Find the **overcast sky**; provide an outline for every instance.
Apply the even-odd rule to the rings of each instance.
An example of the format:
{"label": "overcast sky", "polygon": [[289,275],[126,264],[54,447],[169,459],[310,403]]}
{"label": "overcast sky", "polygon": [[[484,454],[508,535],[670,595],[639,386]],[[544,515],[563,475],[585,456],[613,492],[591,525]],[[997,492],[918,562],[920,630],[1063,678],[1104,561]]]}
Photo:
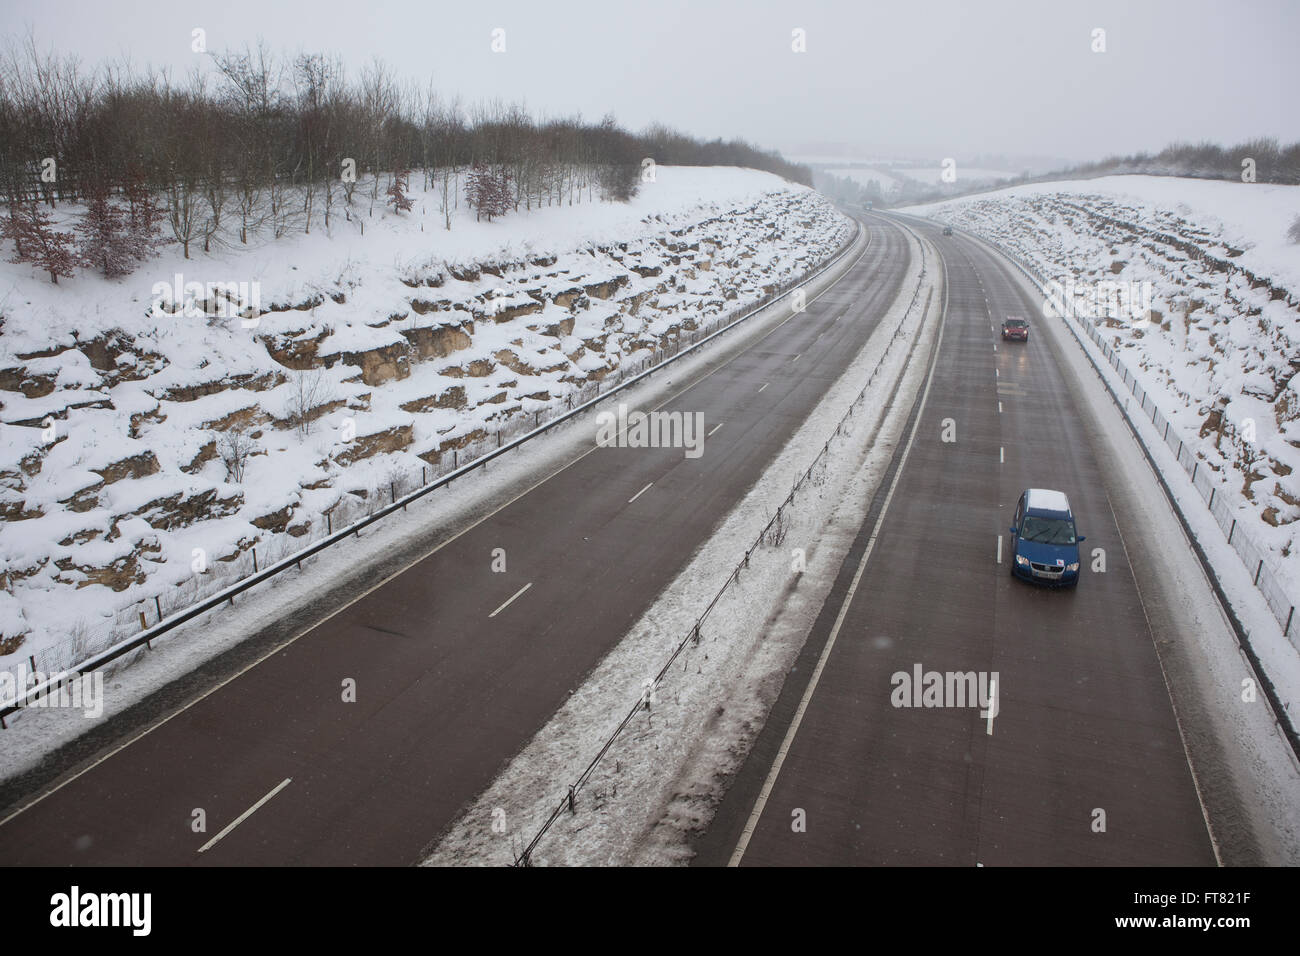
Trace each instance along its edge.
{"label": "overcast sky", "polygon": [[[191,31],[203,28],[209,51],[242,46],[263,37],[276,50],[338,53],[354,73],[373,56],[382,57],[401,77],[434,82],[441,92],[471,101],[496,97],[524,102],[537,114],[598,118],[610,111],[632,130],[657,120],[701,137],[742,138],[792,154],[821,153],[834,144],[927,157],[1009,154],[1084,159],[1159,148],[1175,140],[1211,140],[1226,144],[1261,135],[1300,140],[1300,3],[1295,0],[1125,0],[1121,2],[841,0],[707,2],[699,0],[489,2],[485,0],[219,0],[0,0],[0,32],[9,38],[33,28],[39,46],[76,54],[89,65],[124,56],[184,75],[203,57],[191,51]],[[505,52],[494,53],[492,31],[504,29]],[[804,30],[806,53],[792,50],[795,29]],[[1097,28],[1104,30],[1105,52],[1092,52]]]}

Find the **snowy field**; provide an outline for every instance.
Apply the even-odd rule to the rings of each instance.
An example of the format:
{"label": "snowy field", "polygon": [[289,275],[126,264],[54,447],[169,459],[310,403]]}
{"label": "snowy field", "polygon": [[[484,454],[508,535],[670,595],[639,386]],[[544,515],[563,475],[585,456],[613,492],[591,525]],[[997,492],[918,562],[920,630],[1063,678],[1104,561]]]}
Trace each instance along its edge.
{"label": "snowy field", "polygon": [[[173,245],[129,277],[108,281],[86,271],[55,285],[26,266],[0,264],[0,669],[57,670],[222,586],[413,488],[586,394],[606,376],[638,365],[681,333],[740,309],[814,266],[842,244],[851,226],[815,193],[765,173],[736,168],[662,168],[629,204],[592,202],[522,211],[481,223],[452,192],[450,231],[438,187],[422,192],[419,172],[411,176],[412,212],[396,214],[359,185],[350,221],[336,208],[329,226],[258,245],[192,246],[189,261]],[[196,298],[160,296],[155,284],[183,287],[189,283],[226,283],[238,301],[229,309],[209,295],[196,318],[174,312]],[[241,481],[223,460],[235,436],[249,445]],[[71,225],[78,208],[56,209],[57,225]]]}

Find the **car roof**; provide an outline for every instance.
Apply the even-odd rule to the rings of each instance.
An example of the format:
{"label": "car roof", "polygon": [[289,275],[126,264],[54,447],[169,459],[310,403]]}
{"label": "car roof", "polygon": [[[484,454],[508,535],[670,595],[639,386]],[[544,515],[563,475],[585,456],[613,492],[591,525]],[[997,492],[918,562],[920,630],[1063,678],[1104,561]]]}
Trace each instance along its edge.
{"label": "car roof", "polygon": [[1031,488],[1026,490],[1026,506],[1027,510],[1038,512],[1047,512],[1067,515],[1071,514],[1068,498],[1063,492],[1040,488]]}
{"label": "car roof", "polygon": [[1027,320],[1020,316],[1014,315],[1010,315],[1012,316],[1007,316],[1004,322],[1019,322],[1027,324]]}

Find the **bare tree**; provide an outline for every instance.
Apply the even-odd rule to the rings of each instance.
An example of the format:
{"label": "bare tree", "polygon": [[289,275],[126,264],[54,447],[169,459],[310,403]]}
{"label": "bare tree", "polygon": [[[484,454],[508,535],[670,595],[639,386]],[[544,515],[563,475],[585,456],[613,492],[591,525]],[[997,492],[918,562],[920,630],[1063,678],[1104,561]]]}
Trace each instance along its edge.
{"label": "bare tree", "polygon": [[295,372],[291,378],[291,393],[288,405],[289,417],[301,437],[306,437],[310,432],[315,417],[312,413],[331,399],[330,383],[322,368]]}
{"label": "bare tree", "polygon": [[243,482],[247,460],[256,451],[256,444],[245,426],[237,425],[214,436],[217,452],[226,469],[227,480],[239,484]]}

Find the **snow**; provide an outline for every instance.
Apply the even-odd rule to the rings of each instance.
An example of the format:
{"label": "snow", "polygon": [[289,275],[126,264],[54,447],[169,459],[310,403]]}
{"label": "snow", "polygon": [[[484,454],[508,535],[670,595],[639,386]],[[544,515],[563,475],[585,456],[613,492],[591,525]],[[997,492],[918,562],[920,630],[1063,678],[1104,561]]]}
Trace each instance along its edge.
{"label": "snow", "polygon": [[[23,670],[30,654],[61,660],[71,652],[70,635],[86,633],[92,649],[137,631],[142,610],[149,621],[229,582],[259,563],[315,540],[392,493],[410,490],[521,427],[557,411],[595,379],[645,357],[690,320],[703,323],[756,302],[766,287],[790,280],[833,251],[847,235],[848,225],[818,194],[766,173],[742,169],[660,167],[632,202],[546,207],[479,224],[463,207],[443,229],[436,190],[422,192],[413,176],[414,211],[402,216],[359,196],[350,223],[336,208],[328,233],[318,220],[310,233],[242,248],[236,239],[185,260],[175,248],[124,279],[104,280],[89,272],[55,286],[26,266],[0,264],[0,373],[15,383],[0,392],[0,505],[12,519],[0,524],[0,576],[23,610],[23,640],[0,665]],[[192,282],[256,283],[264,313],[248,326],[241,318],[154,316],[150,310],[155,282],[172,285]],[[280,363],[272,349],[334,362],[320,372],[313,421],[294,427],[304,375]],[[240,486],[228,482],[217,439],[243,421],[254,445]],[[121,535],[116,528],[142,518],[153,523],[154,536]],[[422,334],[434,337],[433,355],[407,354]],[[196,582],[191,553],[203,551],[209,570]],[[106,343],[108,361],[91,364],[90,342]],[[56,439],[48,445],[40,426],[52,416]],[[64,206],[55,213],[67,224],[77,210]],[[734,251],[729,262],[709,251],[717,246]],[[564,292],[576,297],[566,308],[552,300]]]}
{"label": "snow", "polygon": [[1028,490],[1027,508],[1059,512],[1068,512],[1070,508],[1067,496],[1061,492],[1047,489],[1036,488]]}
{"label": "snow", "polygon": [[[583,416],[521,446],[518,451],[475,473],[475,481],[461,482],[412,503],[399,518],[379,522],[341,547],[327,549],[302,563],[302,573],[289,572],[243,594],[240,600],[194,619],[108,669],[102,720],[110,720],[148,697],[153,691],[201,666],[257,633],[269,619],[300,614],[341,590],[368,591],[375,583],[368,569],[399,554],[411,564],[534,486],[541,474],[551,474],[590,449],[593,434],[590,416]],[[680,390],[681,381],[700,374],[740,350],[758,342],[790,314],[784,299],[728,331],[715,342],[688,354],[621,393],[632,407],[655,407]],[[95,727],[77,711],[57,708],[26,709],[10,717],[0,756],[0,779],[8,779],[32,769],[51,751]],[[208,522],[202,530],[193,527],[168,538],[175,561],[189,563],[191,547],[203,546],[216,554],[239,538],[247,524],[234,520]],[[6,591],[0,604],[0,625],[23,627],[22,608]],[[324,510],[313,496],[342,494],[329,488],[303,491],[304,507]],[[180,589],[193,599],[197,577],[190,576]],[[86,640],[84,625],[70,634],[69,644]],[[64,660],[60,666],[69,667],[76,661]]]}

